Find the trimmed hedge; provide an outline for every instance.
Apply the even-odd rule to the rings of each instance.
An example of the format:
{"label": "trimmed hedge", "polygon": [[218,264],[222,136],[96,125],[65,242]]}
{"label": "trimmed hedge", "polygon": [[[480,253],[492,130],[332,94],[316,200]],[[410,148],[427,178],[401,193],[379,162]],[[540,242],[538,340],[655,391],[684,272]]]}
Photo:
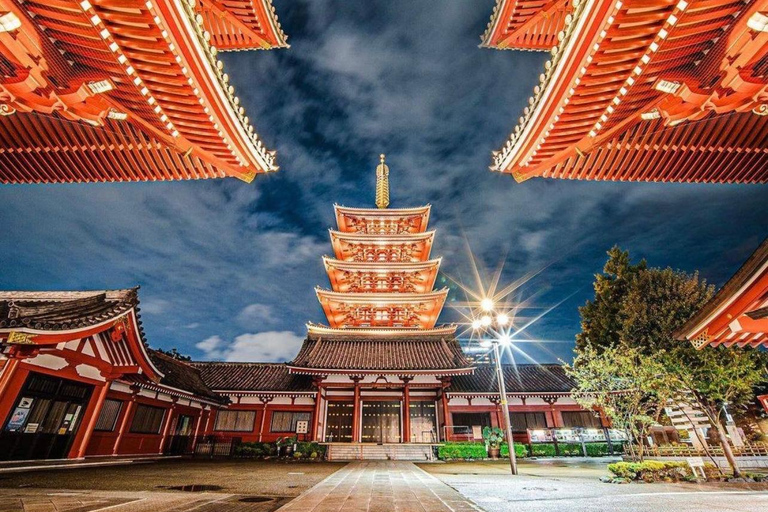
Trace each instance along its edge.
{"label": "trimmed hedge", "polygon": [[608,469],[617,479],[625,481],[642,481],[647,482],[670,481],[678,481],[687,479],[691,477],[691,470],[687,463],[682,461],[674,461],[662,462],[649,460],[642,462],[619,462],[608,465]]}
{"label": "trimmed hedge", "polygon": [[[514,445],[515,447],[515,453],[516,457],[520,458],[524,458],[529,456],[527,447],[522,444],[518,443]],[[500,449],[500,453],[501,457],[509,457],[509,448],[507,443],[503,443]]]}
{"label": "trimmed hedge", "polygon": [[[461,459],[466,460],[485,459],[489,457],[484,443],[472,442],[448,442],[441,445],[438,450],[438,458],[442,460],[451,459]],[[528,457],[528,451],[525,445],[519,444],[515,444],[515,452],[517,457]],[[509,456],[509,448],[507,443],[503,443],[500,447],[500,457],[505,458]]]}
{"label": "trimmed hedge", "polygon": [[463,459],[467,460],[476,459],[483,459],[488,457],[484,443],[466,442],[448,442],[439,446],[438,453],[438,458],[442,460],[449,459]]}
{"label": "trimmed hedge", "polygon": [[[245,442],[236,446],[234,452],[235,456],[246,458],[261,458],[278,456],[278,448],[276,443],[254,442]],[[315,442],[297,442],[295,452],[290,456],[297,459],[320,459],[324,458],[326,450],[325,446]]]}

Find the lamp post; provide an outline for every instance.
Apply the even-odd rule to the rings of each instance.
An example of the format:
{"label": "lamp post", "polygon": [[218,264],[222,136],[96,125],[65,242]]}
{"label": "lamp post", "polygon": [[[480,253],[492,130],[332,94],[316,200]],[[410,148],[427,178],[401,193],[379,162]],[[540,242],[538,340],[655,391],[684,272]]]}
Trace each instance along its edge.
{"label": "lamp post", "polygon": [[[503,410],[503,414],[504,426],[509,447],[509,459],[512,476],[518,474],[516,457],[508,403],[507,399],[503,369],[501,363],[501,354],[499,349],[499,345],[508,346],[511,342],[509,335],[505,333],[498,336],[495,336],[489,339],[483,337],[481,343],[486,346],[489,344],[492,346],[495,362],[500,399],[500,403]],[[504,313],[499,313],[493,319],[490,314],[494,308],[494,304],[491,300],[486,298],[481,301],[481,307],[485,313],[477,319],[473,320],[472,325],[473,329],[478,332],[482,336],[487,333],[488,329],[492,327],[498,327],[500,331],[509,324],[510,318]]]}

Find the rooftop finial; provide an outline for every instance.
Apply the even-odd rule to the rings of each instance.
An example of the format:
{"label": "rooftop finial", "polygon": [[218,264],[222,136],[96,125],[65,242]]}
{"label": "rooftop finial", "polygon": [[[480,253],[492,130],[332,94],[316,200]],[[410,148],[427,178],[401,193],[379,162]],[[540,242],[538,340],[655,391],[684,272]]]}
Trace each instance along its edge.
{"label": "rooftop finial", "polygon": [[381,209],[387,208],[389,204],[389,169],[385,162],[385,154],[380,154],[380,163],[377,167],[376,172],[376,206]]}

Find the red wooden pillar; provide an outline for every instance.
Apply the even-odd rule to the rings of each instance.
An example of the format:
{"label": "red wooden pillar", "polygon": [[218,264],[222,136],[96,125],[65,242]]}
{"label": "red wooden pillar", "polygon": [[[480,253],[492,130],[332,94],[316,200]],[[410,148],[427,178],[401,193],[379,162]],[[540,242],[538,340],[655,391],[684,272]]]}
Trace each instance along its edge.
{"label": "red wooden pillar", "polygon": [[109,390],[111,381],[107,380],[100,388],[98,395],[97,394],[95,405],[91,414],[87,421],[82,423],[82,427],[84,430],[82,439],[76,454],[76,458],[84,458],[89,443],[103,406],[106,397]]}
{"label": "red wooden pillar", "polygon": [[408,443],[411,442],[411,433],[410,410],[410,387],[409,383],[412,379],[409,377],[402,377],[403,382],[405,383],[404,387],[403,404],[403,436],[400,442],[404,442]]}
{"label": "red wooden pillar", "polygon": [[2,374],[0,376],[0,397],[6,398],[5,392],[13,378],[20,363],[20,359],[9,354],[9,357],[6,362],[2,370]]}
{"label": "red wooden pillar", "polygon": [[259,398],[263,404],[262,414],[259,431],[258,441],[261,442],[265,426],[265,422],[267,413],[267,409],[268,403],[272,401],[273,397],[269,396],[260,396]]}
{"label": "red wooden pillar", "polygon": [[211,422],[214,416],[214,414],[218,413],[219,409],[215,409],[215,410],[211,407],[209,411],[207,416],[203,433],[203,436],[207,436],[211,434]]}
{"label": "red wooden pillar", "polygon": [[352,441],[358,444],[361,440],[360,426],[361,414],[361,406],[359,377],[354,377],[354,391],[353,414],[353,426]]}
{"label": "red wooden pillar", "polygon": [[201,409],[200,413],[197,418],[195,429],[191,445],[192,452],[194,453],[196,446],[198,438],[201,425],[205,421],[205,417],[208,412],[207,406],[201,404]]}
{"label": "red wooden pillar", "polygon": [[452,421],[449,410],[448,404],[448,400],[446,390],[448,386],[444,380],[441,395],[441,401],[443,412],[444,425],[443,432],[443,441],[450,441],[450,428],[452,425]]}
{"label": "red wooden pillar", "polygon": [[117,455],[119,452],[119,448],[125,432],[128,427],[128,422],[131,418],[136,402],[137,391],[135,391],[131,399],[127,403],[122,420],[119,427],[118,434],[116,438],[115,443],[113,447],[112,455]]}
{"label": "red wooden pillar", "polygon": [[171,406],[168,410],[168,412],[163,430],[158,454],[162,455],[166,439],[170,430],[171,425],[175,409],[176,409],[176,398]]}
{"label": "red wooden pillar", "polygon": [[320,416],[321,409],[322,391],[322,387],[318,381],[317,386],[317,392],[315,400],[314,408],[313,421],[311,435],[311,441],[319,441],[318,436],[319,432]]}

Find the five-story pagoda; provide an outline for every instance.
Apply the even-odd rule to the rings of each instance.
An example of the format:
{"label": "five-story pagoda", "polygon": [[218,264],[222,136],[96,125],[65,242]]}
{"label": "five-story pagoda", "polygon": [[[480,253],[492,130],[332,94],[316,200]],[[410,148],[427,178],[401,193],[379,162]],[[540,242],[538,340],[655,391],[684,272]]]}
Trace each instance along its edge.
{"label": "five-story pagoda", "polygon": [[335,205],[337,229],[329,231],[335,257],[323,257],[332,290],[317,289],[317,295],[328,321],[328,325],[309,324],[307,338],[296,358],[288,363],[291,373],[314,376],[319,398],[315,406],[313,438],[330,443],[434,443],[442,439],[441,430],[448,416],[446,390],[452,376],[473,373],[472,365],[464,356],[455,335],[456,325],[435,326],[449,290],[433,290],[441,259],[429,259],[435,232],[427,230],[431,206],[389,210],[389,170],[383,155],[377,169],[376,208],[351,208]]}

